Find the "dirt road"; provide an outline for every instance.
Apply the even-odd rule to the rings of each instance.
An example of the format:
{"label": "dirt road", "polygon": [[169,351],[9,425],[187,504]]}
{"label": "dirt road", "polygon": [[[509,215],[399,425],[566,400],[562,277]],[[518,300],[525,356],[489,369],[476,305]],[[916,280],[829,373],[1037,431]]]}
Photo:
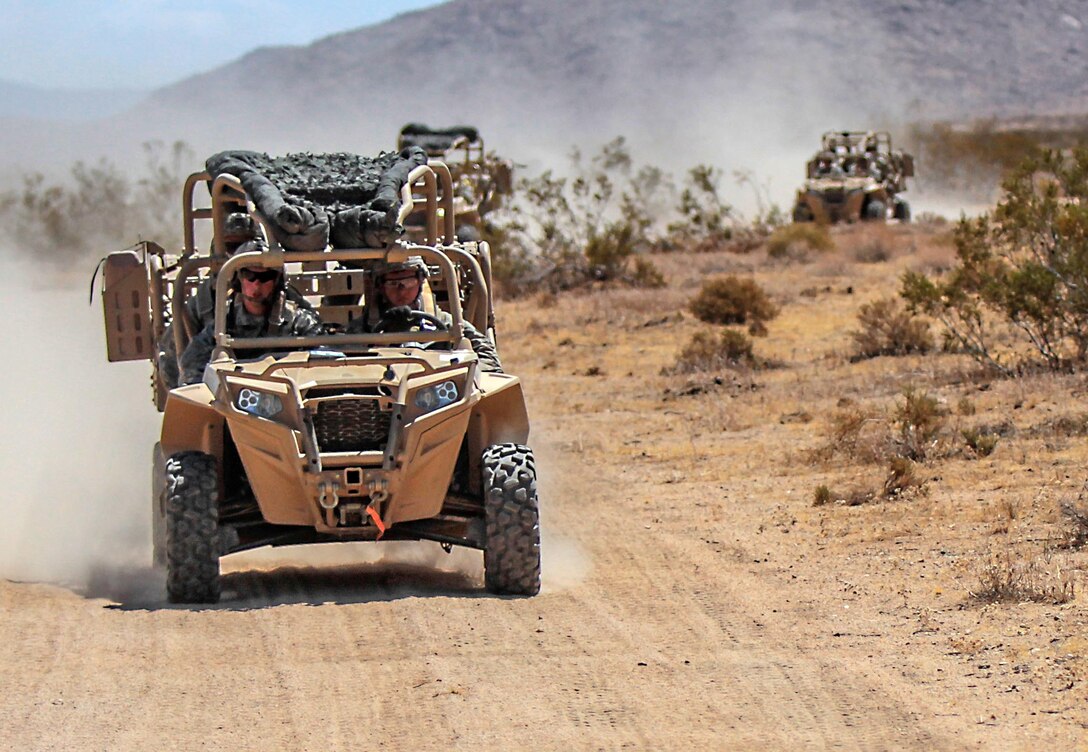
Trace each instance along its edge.
{"label": "dirt road", "polygon": [[809,636],[827,615],[808,611],[790,580],[767,572],[789,566],[739,542],[691,539],[689,514],[658,530],[647,515],[615,515],[615,510],[642,505],[637,480],[618,466],[599,466],[549,483],[544,593],[534,599],[504,599],[485,595],[471,567],[437,573],[429,567],[390,562],[312,567],[293,565],[228,573],[223,604],[213,608],[180,608],[155,600],[152,574],[129,592],[79,594],[55,586],[0,583],[3,633],[0,662],[5,688],[0,704],[0,735],[9,749],[348,749],[356,747],[402,749],[630,749],[737,748],[956,749],[987,738],[962,708],[955,711],[860,651],[837,649],[828,626],[826,643],[813,645]]}
{"label": "dirt road", "polygon": [[[782,374],[783,393],[726,384],[713,400],[697,403],[663,399],[670,382],[656,375],[686,323],[633,305],[622,297],[559,309],[528,302],[505,306],[507,366],[524,375],[530,398],[544,509],[544,589],[535,599],[499,598],[483,592],[480,554],[406,543],[387,549],[346,546],[242,555],[224,561],[224,601],[215,607],[181,607],[165,603],[159,574],[138,566],[100,572],[78,587],[0,580],[0,747],[13,750],[624,749],[1076,749],[1085,742],[1084,708],[1073,694],[1028,692],[1022,680],[985,663],[981,653],[950,650],[949,625],[965,611],[959,605],[919,608],[919,591],[932,601],[933,560],[940,576],[942,541],[908,531],[905,514],[924,513],[925,505],[830,511],[813,509],[787,448],[800,437],[798,424],[781,419],[800,378]],[[741,419],[707,443],[696,430],[699,412],[759,410],[772,417],[759,424]],[[1031,628],[1067,611],[1011,613],[996,629]],[[846,547],[849,514],[870,514],[861,544]],[[635,351],[648,359],[650,376],[636,375],[627,364]],[[545,317],[570,329],[536,337]]]}

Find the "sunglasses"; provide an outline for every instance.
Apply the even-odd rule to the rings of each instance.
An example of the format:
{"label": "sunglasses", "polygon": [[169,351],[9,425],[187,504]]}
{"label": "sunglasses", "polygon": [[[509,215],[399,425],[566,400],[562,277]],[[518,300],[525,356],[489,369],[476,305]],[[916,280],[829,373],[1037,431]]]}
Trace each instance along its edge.
{"label": "sunglasses", "polygon": [[382,282],[383,287],[387,289],[408,289],[412,286],[418,284],[419,281],[417,277],[414,276],[396,279],[387,279]]}
{"label": "sunglasses", "polygon": [[242,279],[249,282],[254,282],[265,283],[273,281],[279,276],[279,272],[273,269],[257,270],[246,268],[240,270],[239,274]]}

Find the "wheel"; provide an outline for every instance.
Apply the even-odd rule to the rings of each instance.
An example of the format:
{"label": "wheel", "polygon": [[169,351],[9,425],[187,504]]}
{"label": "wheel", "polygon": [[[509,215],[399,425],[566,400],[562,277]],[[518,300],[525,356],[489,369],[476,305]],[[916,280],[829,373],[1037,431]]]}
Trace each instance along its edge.
{"label": "wheel", "polygon": [[904,223],[910,222],[911,218],[911,213],[909,203],[902,200],[897,200],[893,208],[893,214],[894,218]]}
{"label": "wheel", "polygon": [[216,461],[214,457],[200,452],[183,452],[171,456],[166,462],[166,522],[167,590],[170,601],[185,603],[213,603],[218,601],[220,593],[219,566],[218,485]]}
{"label": "wheel", "polygon": [[886,205],[883,201],[876,199],[872,199],[865,207],[863,213],[863,219],[868,220],[882,220],[886,219],[887,213]]}
{"label": "wheel", "polygon": [[152,490],[151,498],[152,564],[156,567],[165,567],[167,563],[166,537],[165,496],[166,483],[166,461],[159,443],[155,443],[153,451]]}
{"label": "wheel", "polygon": [[797,223],[810,222],[814,220],[813,213],[807,204],[798,204],[794,207],[792,215],[793,222]]}
{"label": "wheel", "polygon": [[482,456],[483,488],[485,503],[486,541],[484,554],[485,584],[490,592],[503,594],[534,595],[539,592],[541,575],[539,512],[536,482],[535,462],[531,449],[515,444],[496,444],[486,449]]}

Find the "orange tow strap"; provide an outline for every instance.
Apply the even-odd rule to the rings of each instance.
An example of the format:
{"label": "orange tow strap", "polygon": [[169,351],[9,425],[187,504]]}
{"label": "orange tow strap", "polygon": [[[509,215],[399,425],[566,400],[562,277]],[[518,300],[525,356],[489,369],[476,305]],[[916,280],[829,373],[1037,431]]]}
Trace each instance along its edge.
{"label": "orange tow strap", "polygon": [[373,507],[368,506],[366,511],[374,522],[379,531],[378,540],[382,537],[386,531],[386,527],[383,523],[381,517]]}

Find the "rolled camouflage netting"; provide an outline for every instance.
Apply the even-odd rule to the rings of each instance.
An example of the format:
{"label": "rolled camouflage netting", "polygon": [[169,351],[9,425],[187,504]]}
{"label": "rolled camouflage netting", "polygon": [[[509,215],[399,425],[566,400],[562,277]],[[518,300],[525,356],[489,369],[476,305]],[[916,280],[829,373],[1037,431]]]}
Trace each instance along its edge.
{"label": "rolled camouflage netting", "polygon": [[476,142],[479,138],[478,130],[470,126],[455,126],[445,129],[433,129],[423,124],[411,123],[403,127],[400,134],[401,145],[406,147],[417,146],[425,149],[430,154],[439,154],[449,149],[458,138],[464,137],[471,142]]}
{"label": "rolled camouflage netting", "polygon": [[376,158],[346,153],[319,154],[297,153],[275,158],[263,153],[239,150],[219,152],[206,160],[206,168],[212,179],[221,174],[229,174],[238,178],[260,213],[270,224],[277,241],[285,250],[304,251],[322,250],[329,245],[340,248],[380,247],[394,240],[404,230],[396,221],[401,202],[400,191],[413,169],[428,162],[423,148],[411,146],[398,153],[381,152]]}

